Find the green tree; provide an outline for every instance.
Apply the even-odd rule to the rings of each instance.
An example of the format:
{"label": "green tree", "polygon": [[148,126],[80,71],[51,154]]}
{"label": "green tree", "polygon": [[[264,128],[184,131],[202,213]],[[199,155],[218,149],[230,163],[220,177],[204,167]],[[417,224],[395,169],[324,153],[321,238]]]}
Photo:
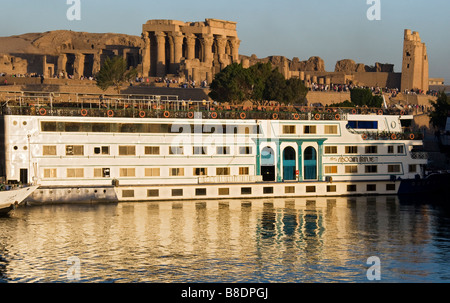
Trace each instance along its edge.
{"label": "green tree", "polygon": [[115,87],[118,94],[120,94],[123,85],[128,82],[137,75],[137,70],[134,68],[128,70],[127,63],[123,57],[118,56],[106,59],[99,72],[96,77],[97,79],[97,86],[103,90],[107,90],[111,86]]}
{"label": "green tree", "polygon": [[355,105],[359,106],[376,107],[381,107],[381,106],[383,102],[383,98],[380,96],[374,96],[371,91],[372,90],[368,89],[355,88],[350,90],[351,102]]}
{"label": "green tree", "polygon": [[234,63],[229,65],[215,76],[215,78],[210,85],[211,91],[209,95],[213,100],[223,102],[229,102],[233,103],[237,102],[241,102],[247,99],[251,91],[251,83],[248,71],[242,67],[242,64]]}
{"label": "green tree", "polygon": [[284,103],[287,104],[304,104],[306,101],[306,96],[308,92],[308,90],[302,81],[298,78],[292,78],[287,80],[286,85],[286,90],[284,96]]}
{"label": "green tree", "polygon": [[270,62],[266,63],[258,63],[250,67],[248,70],[249,71],[250,83],[252,87],[252,90],[250,98],[255,101],[260,102],[264,100],[264,92],[266,88],[267,81],[272,72],[272,66]]}
{"label": "green tree", "polygon": [[447,118],[449,116],[450,110],[450,98],[446,95],[444,91],[443,91],[439,93],[438,99],[434,102],[430,101],[434,109],[430,113],[429,115],[431,124],[436,127],[440,129],[445,129]]}

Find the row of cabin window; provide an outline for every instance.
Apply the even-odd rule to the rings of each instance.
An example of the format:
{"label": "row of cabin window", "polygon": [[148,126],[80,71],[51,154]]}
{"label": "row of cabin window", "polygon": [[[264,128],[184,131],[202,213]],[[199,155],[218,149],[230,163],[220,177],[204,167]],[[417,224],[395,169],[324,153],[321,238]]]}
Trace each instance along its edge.
{"label": "row of cabin window", "polygon": [[[65,145],[65,152],[66,156],[84,156],[84,145]],[[136,156],[136,146],[118,146],[118,152],[120,156]],[[159,146],[145,146],[144,151],[145,155],[160,155],[161,151]],[[51,146],[43,146],[43,156],[57,156],[57,147],[53,145]],[[194,146],[192,149],[192,155],[208,155],[208,146]],[[110,155],[110,146],[102,146],[98,147],[94,147],[94,155]],[[185,151],[184,147],[180,146],[169,146],[169,155],[184,155]],[[221,155],[227,155],[231,154],[231,147],[227,146],[218,146],[216,149],[216,154]],[[248,146],[241,146],[239,149],[239,154],[244,155],[248,155],[252,154],[252,147]]]}
{"label": "row of cabin window", "polygon": [[[84,175],[85,169],[83,168],[67,168],[66,171],[67,178],[83,178],[86,176]],[[94,178],[107,178],[111,177],[111,173],[110,168],[94,168]],[[119,168],[119,177],[136,177],[136,168]],[[161,177],[161,168],[145,168],[145,177]],[[169,176],[185,176],[185,168],[168,168],[168,172]],[[227,176],[231,175],[231,167],[217,167],[215,170],[217,176]],[[45,178],[57,178],[57,168],[47,168],[43,170],[44,175],[42,176]],[[193,168],[192,175],[195,176],[208,176],[208,168],[204,167],[198,168]],[[238,170],[239,175],[249,175],[250,171],[249,167],[239,167]]]}
{"label": "row of cabin window", "polygon": [[[391,145],[387,146],[387,153],[390,154],[394,154],[396,150],[397,154],[403,154],[404,152],[404,146],[402,145],[397,145],[395,150],[395,146]],[[377,154],[379,149],[378,146],[374,145],[372,146],[364,146],[364,150],[365,154]],[[360,153],[359,148],[358,146],[345,146],[345,154],[358,154]],[[338,146],[325,146],[324,149],[324,154],[338,154]]]}
{"label": "row of cabin window", "polygon": [[[390,173],[401,173],[401,165],[397,164],[390,164],[388,165],[387,166],[387,172]],[[359,173],[358,165],[346,165],[344,169],[346,174],[355,174]],[[325,174],[337,174],[338,172],[338,166],[336,165],[325,165],[324,168]],[[369,174],[374,173],[378,173],[378,169],[379,165],[364,165],[364,173],[368,173]],[[408,166],[408,172],[411,173],[417,173],[417,165],[413,164]]]}
{"label": "row of cabin window", "polygon": [[[297,133],[297,129],[296,125],[283,125],[282,128],[282,133],[285,134],[295,134]],[[303,125],[303,134],[317,134],[317,125]],[[324,125],[324,134],[338,134],[338,126],[336,125]]]}
{"label": "row of cabin window", "polygon": [[[159,197],[160,195],[159,189],[147,189],[147,197]],[[216,193],[220,196],[225,196],[230,195],[230,188],[218,188]],[[195,188],[195,196],[207,196],[207,188]],[[171,193],[172,197],[178,197],[184,195],[184,189],[172,189]],[[366,184],[365,188],[367,192],[373,192],[377,191],[377,184]],[[241,187],[241,195],[252,195],[252,187]],[[122,197],[126,197],[130,198],[134,197],[134,190],[122,190]],[[286,186],[284,190],[285,194],[295,194],[296,186]],[[316,193],[316,186],[311,185],[305,187],[305,193]],[[396,191],[396,185],[392,183],[385,184],[386,191]],[[357,185],[351,184],[346,186],[347,192],[357,192]],[[274,194],[274,188],[272,187],[263,187],[263,194]],[[327,185],[327,192],[337,192],[337,185]]]}

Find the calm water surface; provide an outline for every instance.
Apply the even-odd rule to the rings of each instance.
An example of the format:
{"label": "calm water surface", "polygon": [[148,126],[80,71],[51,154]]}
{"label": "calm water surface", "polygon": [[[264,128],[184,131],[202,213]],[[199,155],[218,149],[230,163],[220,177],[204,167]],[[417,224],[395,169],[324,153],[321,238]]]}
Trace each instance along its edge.
{"label": "calm water surface", "polygon": [[367,282],[368,258],[374,256],[380,258],[381,282],[450,282],[450,201],[419,199],[415,201],[383,196],[379,197],[222,201],[195,202],[125,203],[109,205],[55,205],[24,207],[5,217],[0,217],[0,282],[70,282],[69,276],[76,264],[68,261],[79,260],[80,282]]}

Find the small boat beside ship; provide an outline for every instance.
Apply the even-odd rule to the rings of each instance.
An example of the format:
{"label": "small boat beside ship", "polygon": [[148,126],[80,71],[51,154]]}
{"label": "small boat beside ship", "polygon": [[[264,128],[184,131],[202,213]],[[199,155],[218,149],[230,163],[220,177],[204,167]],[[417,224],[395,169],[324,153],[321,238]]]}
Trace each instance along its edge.
{"label": "small boat beside ship", "polygon": [[38,188],[38,186],[30,186],[28,187],[19,187],[7,190],[0,191],[0,214],[5,214],[16,208]]}

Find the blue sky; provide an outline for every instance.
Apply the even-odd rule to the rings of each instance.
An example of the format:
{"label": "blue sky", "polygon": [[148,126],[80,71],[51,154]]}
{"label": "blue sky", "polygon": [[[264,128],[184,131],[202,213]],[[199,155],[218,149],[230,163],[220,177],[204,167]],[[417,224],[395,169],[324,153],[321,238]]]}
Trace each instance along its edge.
{"label": "blue sky", "polygon": [[372,65],[376,62],[395,64],[395,71],[401,72],[401,66],[404,29],[408,28],[419,32],[422,39],[427,45],[430,62],[430,77],[444,77],[450,84],[450,0],[381,0],[381,21],[369,21],[366,16],[369,6],[366,0],[318,0],[314,1],[298,0],[260,0],[256,1],[240,0],[205,1],[197,0],[81,0],[81,21],[67,21],[66,14],[68,7],[66,0],[16,0],[2,2],[0,9],[0,36],[5,36],[61,29],[92,32],[109,32],[140,35],[143,23],[150,19],[172,19],[184,21],[202,21],[206,18],[215,18],[238,22],[238,34],[241,41],[240,53],[246,55],[256,54],[260,58],[272,55],[281,55],[290,58],[297,57],[301,60],[306,60],[312,56],[320,56],[325,62],[327,71],[333,71],[336,61],[342,59],[352,59],[359,63]]}

